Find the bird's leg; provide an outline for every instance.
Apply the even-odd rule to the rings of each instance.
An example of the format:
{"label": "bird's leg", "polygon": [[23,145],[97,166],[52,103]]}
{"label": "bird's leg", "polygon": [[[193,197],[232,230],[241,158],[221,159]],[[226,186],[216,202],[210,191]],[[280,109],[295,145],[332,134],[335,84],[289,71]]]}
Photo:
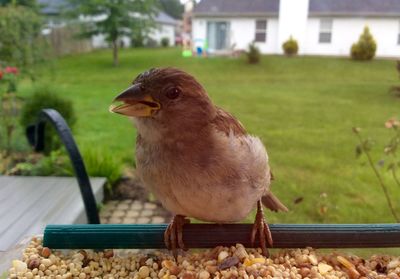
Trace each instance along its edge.
{"label": "bird's leg", "polygon": [[190,220],[186,219],[185,216],[179,215],[175,215],[164,233],[164,241],[167,248],[167,249],[172,250],[175,258],[177,257],[177,249],[179,248],[183,250],[186,250],[185,246],[183,242],[183,225],[190,222]]}
{"label": "bird's leg", "polygon": [[251,241],[253,248],[254,246],[257,233],[259,237],[259,241],[263,254],[268,257],[269,255],[268,248],[267,250],[266,243],[266,238],[270,247],[274,246],[273,245],[273,242],[271,233],[268,225],[265,221],[263,213],[263,208],[261,200],[260,199],[257,203],[257,211],[251,234]]}

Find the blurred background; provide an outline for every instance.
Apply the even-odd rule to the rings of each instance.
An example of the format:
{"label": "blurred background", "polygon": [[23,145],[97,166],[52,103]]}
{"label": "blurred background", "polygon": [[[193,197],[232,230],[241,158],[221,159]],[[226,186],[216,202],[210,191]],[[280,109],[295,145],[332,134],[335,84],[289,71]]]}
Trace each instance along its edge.
{"label": "blurred background", "polygon": [[[197,2],[189,0],[86,0],[0,0],[0,94],[1,98],[0,153],[0,174],[4,176],[74,176],[68,157],[54,132],[46,134],[46,150],[42,153],[35,153],[26,141],[25,128],[36,121],[40,109],[50,107],[58,110],[71,127],[90,176],[105,177],[104,198],[99,204],[102,222],[117,223],[140,223],[163,222],[169,218],[151,194],[145,190],[135,176],[134,147],[136,132],[129,120],[109,113],[108,108],[114,96],[129,85],[138,74],[150,68],[171,66],[180,68],[195,76],[208,92],[215,104],[233,113],[251,133],[260,137],[267,148],[275,178],[272,186],[276,194],[290,209],[289,213],[267,213],[269,222],[290,223],[374,223],[397,222],[400,216],[400,159],[397,149],[400,142],[400,94],[399,65],[397,61],[400,57],[400,1],[387,0],[204,0]],[[0,200],[9,198],[4,193]]]}

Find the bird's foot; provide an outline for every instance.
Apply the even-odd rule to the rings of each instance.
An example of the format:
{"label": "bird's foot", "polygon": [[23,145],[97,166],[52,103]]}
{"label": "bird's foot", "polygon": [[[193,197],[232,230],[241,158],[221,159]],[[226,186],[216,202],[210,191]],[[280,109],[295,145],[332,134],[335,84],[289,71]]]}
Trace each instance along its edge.
{"label": "bird's foot", "polygon": [[184,224],[190,223],[190,220],[185,218],[185,216],[179,215],[175,215],[172,221],[168,226],[165,232],[164,233],[164,241],[167,248],[167,249],[172,250],[173,254],[176,260],[178,252],[177,249],[187,250],[183,242],[183,228]]}
{"label": "bird's foot", "polygon": [[273,242],[271,232],[268,225],[264,218],[262,205],[261,200],[257,202],[257,211],[251,234],[251,243],[254,248],[255,244],[255,241],[257,234],[259,238],[259,243],[262,250],[263,255],[267,257],[269,257],[269,252],[266,245],[266,240],[267,240],[270,247],[271,247],[273,246]]}

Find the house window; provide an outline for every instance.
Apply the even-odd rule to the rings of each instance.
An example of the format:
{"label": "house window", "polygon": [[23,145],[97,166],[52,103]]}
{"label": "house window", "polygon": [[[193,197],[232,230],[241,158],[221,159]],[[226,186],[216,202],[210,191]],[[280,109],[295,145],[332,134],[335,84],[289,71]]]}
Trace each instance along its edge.
{"label": "house window", "polygon": [[319,43],[331,43],[332,37],[332,19],[321,19],[320,22],[319,41]]}
{"label": "house window", "polygon": [[266,42],[267,36],[267,20],[256,20],[256,25],[255,38],[255,42]]}

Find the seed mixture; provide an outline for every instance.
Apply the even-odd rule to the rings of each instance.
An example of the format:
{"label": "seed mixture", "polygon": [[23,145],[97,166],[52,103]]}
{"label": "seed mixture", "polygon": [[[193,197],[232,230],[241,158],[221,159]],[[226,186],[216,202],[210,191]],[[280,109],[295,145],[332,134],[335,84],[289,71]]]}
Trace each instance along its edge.
{"label": "seed mixture", "polygon": [[72,279],[99,278],[110,279],[122,278],[145,279],[159,278],[166,279],[207,279],[211,278],[226,279],[246,279],[283,278],[298,279],[302,278],[353,279],[400,279],[400,258],[396,257],[375,255],[367,260],[354,256],[348,256],[337,253],[324,255],[311,248],[287,250],[282,250],[270,258],[266,258],[261,255],[260,249],[246,249],[240,244],[230,247],[219,247],[209,250],[188,252],[184,255],[179,255],[176,260],[167,252],[156,251],[148,254],[134,254],[118,255],[112,250],[97,252],[90,250],[71,250],[67,252],[50,249],[42,246],[42,238],[34,237],[23,253],[22,260],[14,260],[9,271],[9,278],[16,278],[29,279],[33,278]]}

